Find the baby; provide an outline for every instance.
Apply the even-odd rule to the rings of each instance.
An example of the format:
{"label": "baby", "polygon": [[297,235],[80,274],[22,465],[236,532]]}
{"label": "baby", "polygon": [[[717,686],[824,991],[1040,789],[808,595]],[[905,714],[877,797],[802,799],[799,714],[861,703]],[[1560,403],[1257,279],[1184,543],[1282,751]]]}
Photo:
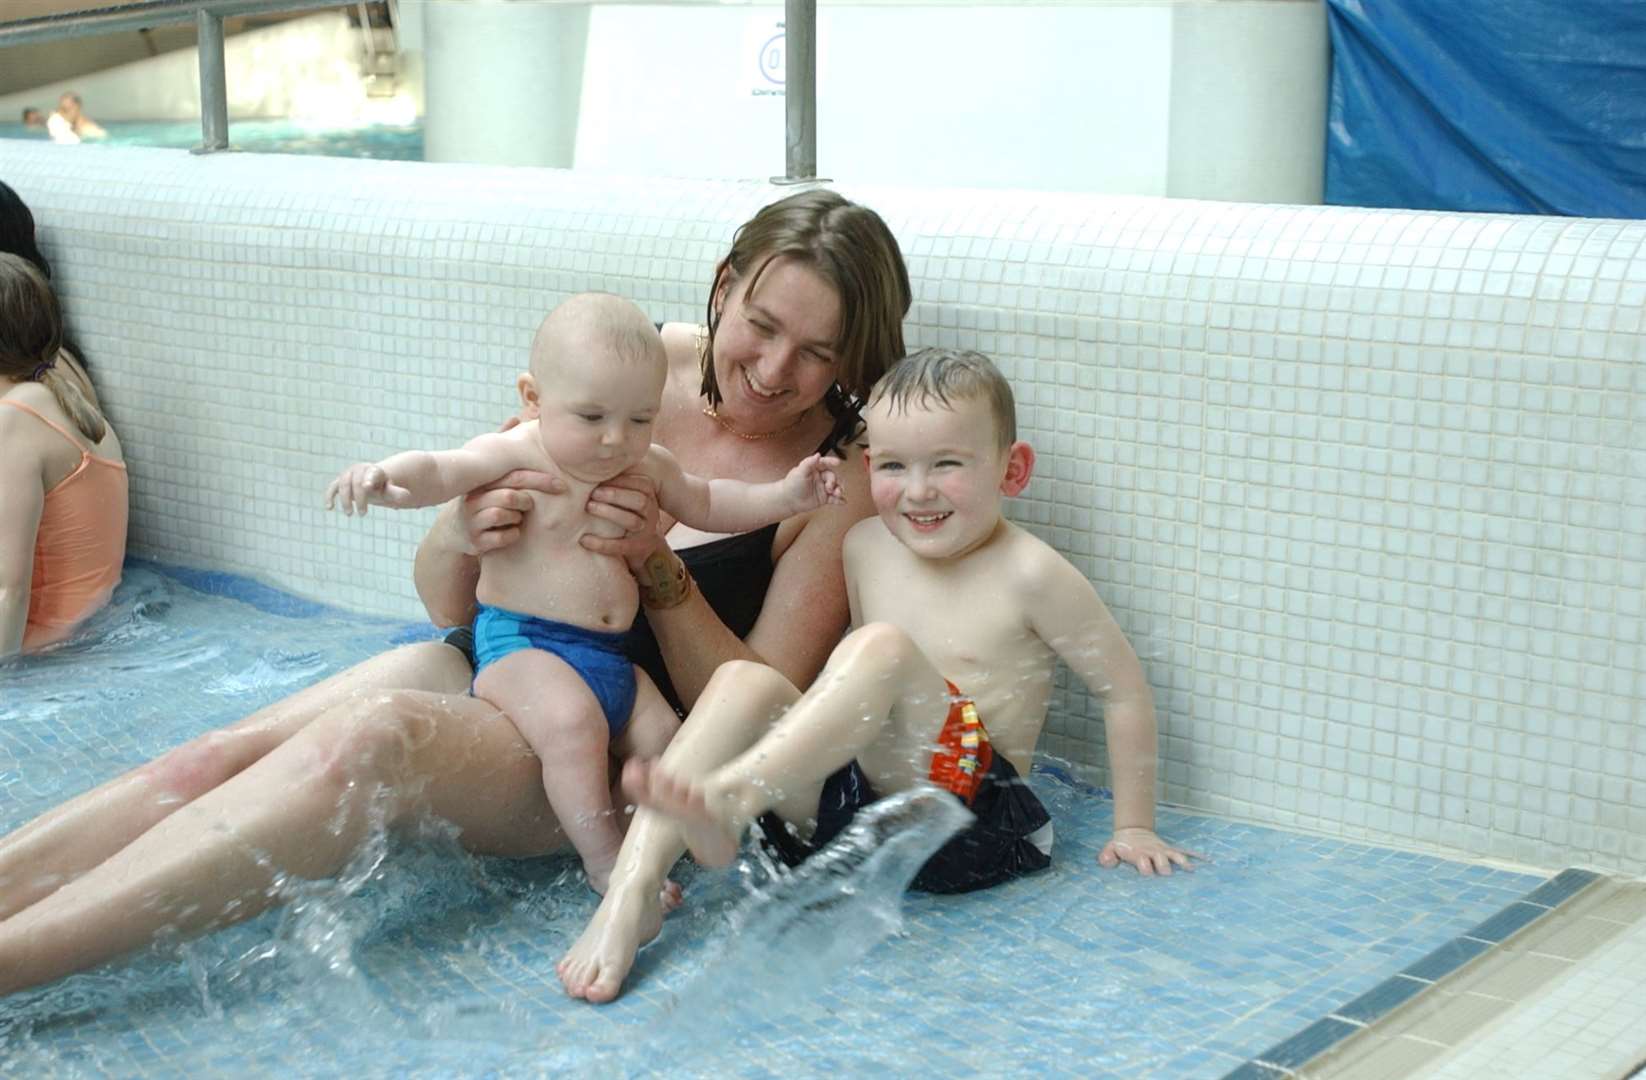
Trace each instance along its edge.
{"label": "baby", "polygon": [[592,887],[603,894],[622,838],[612,811],[607,755],[659,755],[678,723],[653,682],[630,662],[622,646],[639,604],[637,583],[621,559],[589,552],[578,542],[585,533],[608,536],[619,530],[584,510],[591,489],[627,472],[651,479],[660,509],[695,529],[720,533],[744,532],[843,498],[833,459],[812,454],[776,483],[753,484],[687,475],[667,450],[650,442],[666,376],[665,350],[657,330],[632,303],[610,294],[584,292],[553,309],[533,340],[529,372],[517,378],[524,422],[508,431],[480,436],[456,450],[400,453],[380,462],[356,464],[343,471],[326,490],[326,506],[364,514],[369,504],[406,508],[439,504],[523,469],[557,475],[568,493],[552,497],[535,493],[520,542],[481,556],[474,629],[477,671],[472,692],[505,712],[540,759],[547,799],[581,858]]}

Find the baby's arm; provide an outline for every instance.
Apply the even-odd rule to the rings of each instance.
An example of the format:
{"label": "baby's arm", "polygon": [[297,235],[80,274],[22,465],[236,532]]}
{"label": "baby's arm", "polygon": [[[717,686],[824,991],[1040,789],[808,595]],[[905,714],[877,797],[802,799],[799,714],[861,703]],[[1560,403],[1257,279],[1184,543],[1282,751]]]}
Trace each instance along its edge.
{"label": "baby's arm", "polygon": [[1135,651],[1089,581],[1075,567],[1049,548],[1038,551],[1029,571],[1030,583],[1023,593],[1032,628],[1102,702],[1114,800],[1114,835],[1098,858],[1107,867],[1126,860],[1144,874],[1169,874],[1174,865],[1189,868],[1190,855],[1162,841],[1155,833],[1155,792],[1158,746],[1153,695]]}
{"label": "baby's arm", "polygon": [[402,452],[377,463],[359,463],[344,470],[326,489],[326,506],[329,510],[340,500],[342,512],[365,514],[367,506],[375,504],[404,509],[440,504],[496,480],[524,464],[521,441],[502,433],[482,435],[459,449],[433,452],[421,451]]}
{"label": "baby's arm", "polygon": [[778,482],[752,483],[723,479],[706,480],[685,472],[671,453],[654,444],[643,467],[656,481],[658,506],[690,527],[706,532],[729,533],[748,531],[830,503],[845,503],[836,469],[841,465],[840,459],[812,453]]}

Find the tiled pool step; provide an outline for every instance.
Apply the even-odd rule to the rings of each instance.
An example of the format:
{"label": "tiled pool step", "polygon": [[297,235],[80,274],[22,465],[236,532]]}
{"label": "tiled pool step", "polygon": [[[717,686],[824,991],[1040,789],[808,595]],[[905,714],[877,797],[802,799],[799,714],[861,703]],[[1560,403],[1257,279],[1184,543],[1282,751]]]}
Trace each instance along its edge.
{"label": "tiled pool step", "polygon": [[1646,994],[1641,993],[1637,973],[1646,969],[1646,883],[1618,881],[1575,869],[1566,871],[1457,938],[1229,1074],[1228,1080],[1301,1076],[1313,1080],[1405,1080],[1418,1077],[1463,1080],[1484,1076],[1547,1077],[1551,1080],[1611,1080],[1630,1075],[1646,1055]]}

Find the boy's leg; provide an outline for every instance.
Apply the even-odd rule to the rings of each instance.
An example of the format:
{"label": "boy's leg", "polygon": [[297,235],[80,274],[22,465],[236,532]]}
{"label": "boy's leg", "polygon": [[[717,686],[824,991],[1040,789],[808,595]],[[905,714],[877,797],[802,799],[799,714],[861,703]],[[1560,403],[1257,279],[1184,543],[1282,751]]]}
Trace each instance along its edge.
{"label": "boy's leg", "polygon": [[608,759],[609,729],[601,705],[581,675],[560,657],[534,647],[515,652],[487,666],[475,679],[475,695],[498,707],[509,717],[540,760],[545,794],[565,832],[581,858],[591,888],[603,895],[622,840],[612,809]]}
{"label": "boy's leg", "polygon": [[154,760],[71,799],[0,839],[0,920],[11,916],[111,857],[169,815],[240,773],[328,710],[371,692],[395,689],[461,692],[471,675],[459,651],[434,641],[399,648],[361,663],[268,706],[232,726],[202,735]]}
{"label": "boy's leg", "polygon": [[[623,841],[608,890],[591,921],[556,968],[569,995],[593,1002],[606,1002],[616,998],[639,947],[656,936],[663,922],[659,896],[666,874],[686,849],[677,829],[668,817],[642,807],[636,812]],[[763,665],[735,660],[718,667],[680,731],[662,755],[662,762],[674,775],[701,776],[736,756],[755,742],[800,694],[782,675]]]}
{"label": "boy's leg", "polygon": [[735,759],[704,777],[676,771],[666,759],[656,763],[632,761],[624,768],[624,793],[641,805],[655,808],[674,818],[694,858],[709,865],[724,865],[735,856],[742,831],[764,811],[774,809],[788,822],[799,825],[814,816],[818,787],[827,776],[856,759],[875,790],[885,795],[903,790],[928,777],[933,750],[949,709],[947,682],[905,632],[888,624],[871,624],[852,633],[837,647],[814,684],[766,735]]}

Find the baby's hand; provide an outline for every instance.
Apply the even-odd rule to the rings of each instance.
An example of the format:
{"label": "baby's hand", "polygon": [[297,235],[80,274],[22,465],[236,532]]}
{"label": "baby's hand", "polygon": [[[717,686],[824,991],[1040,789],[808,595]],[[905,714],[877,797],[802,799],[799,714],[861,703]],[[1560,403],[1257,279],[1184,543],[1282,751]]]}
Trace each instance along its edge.
{"label": "baby's hand", "polygon": [[1100,866],[1112,868],[1123,862],[1133,866],[1142,876],[1171,875],[1174,865],[1189,873],[1194,869],[1190,860],[1202,857],[1197,854],[1180,850],[1166,843],[1151,830],[1138,827],[1118,828],[1098,856]]}
{"label": "baby's hand", "polygon": [[340,500],[342,510],[347,516],[356,513],[364,515],[370,504],[393,506],[404,505],[411,493],[405,488],[391,483],[383,469],[375,463],[358,463],[343,470],[327,488],[325,502],[328,511]]}
{"label": "baby's hand", "polygon": [[796,505],[796,513],[829,504],[843,504],[845,500],[837,469],[842,463],[840,458],[814,453],[802,461],[785,477],[783,484]]}

